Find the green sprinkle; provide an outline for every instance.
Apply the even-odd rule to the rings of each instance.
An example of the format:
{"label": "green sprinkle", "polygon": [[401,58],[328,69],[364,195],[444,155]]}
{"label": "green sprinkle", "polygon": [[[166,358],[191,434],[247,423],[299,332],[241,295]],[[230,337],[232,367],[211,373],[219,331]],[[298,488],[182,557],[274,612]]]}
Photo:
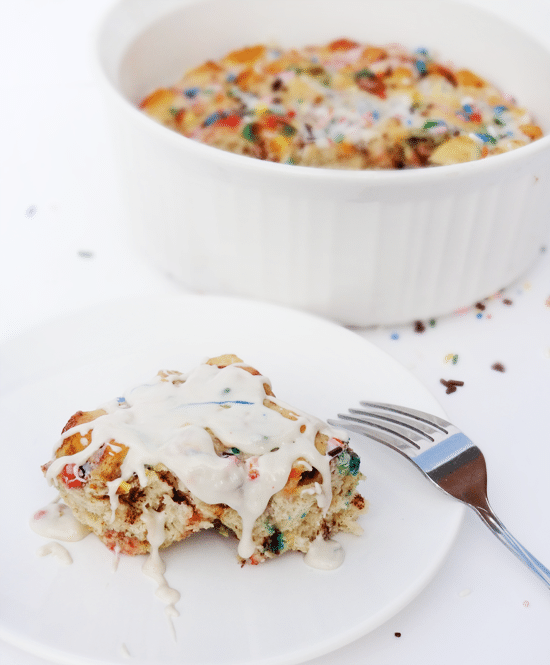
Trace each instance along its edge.
{"label": "green sprinkle", "polygon": [[233,454],[236,455],[240,454],[241,451],[237,448],[235,447],[233,447],[230,449]]}
{"label": "green sprinkle", "polygon": [[365,68],[355,73],[355,78],[365,78],[363,77],[371,78],[375,78],[375,74],[369,69]]}
{"label": "green sprinkle", "polygon": [[334,142],[336,143],[340,143],[343,142],[344,138],[344,136],[342,133],[338,133],[334,138]]}
{"label": "green sprinkle", "polygon": [[255,131],[254,123],[249,123],[242,129],[242,137],[251,142],[255,142],[259,139]]}
{"label": "green sprinkle", "polygon": [[348,450],[345,450],[339,455],[337,465],[338,470],[341,475],[350,475],[355,476],[359,473],[360,460],[357,454]]}
{"label": "green sprinkle", "polygon": [[169,113],[174,116],[179,112],[179,109],[177,108],[173,108],[173,107],[169,109]]}
{"label": "green sprinkle", "polygon": [[275,528],[272,534],[266,539],[265,543],[264,550],[269,550],[276,554],[280,553],[285,547],[285,542],[283,534],[279,530]]}
{"label": "green sprinkle", "polygon": [[430,327],[435,327],[436,323],[436,319],[430,319],[429,323]]}
{"label": "green sprinkle", "polygon": [[231,390],[231,388],[227,387],[222,391],[226,394],[230,392]]}
{"label": "green sprinkle", "polygon": [[285,124],[282,129],[281,132],[283,136],[289,137],[293,136],[296,132],[297,130],[291,125]]}
{"label": "green sprinkle", "polygon": [[428,121],[427,120],[423,126],[423,129],[429,129],[439,125],[439,121],[429,120]]}

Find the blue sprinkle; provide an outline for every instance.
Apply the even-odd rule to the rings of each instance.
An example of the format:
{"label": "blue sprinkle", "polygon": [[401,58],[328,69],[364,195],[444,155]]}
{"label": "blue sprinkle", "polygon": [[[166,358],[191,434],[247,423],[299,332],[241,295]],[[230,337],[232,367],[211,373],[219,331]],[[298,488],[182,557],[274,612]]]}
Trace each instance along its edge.
{"label": "blue sprinkle", "polygon": [[393,332],[395,333],[392,333],[390,337],[391,337],[392,340],[396,340],[399,339],[399,334],[397,332]]}
{"label": "blue sprinkle", "polygon": [[380,114],[378,110],[374,110],[371,112],[374,120],[378,120],[380,116]]}
{"label": "blue sprinkle", "polygon": [[118,397],[117,400],[118,404],[123,403],[126,401],[124,397]]}
{"label": "blue sprinkle", "polygon": [[424,74],[427,72],[426,63],[422,60],[415,60],[415,65],[417,69],[420,74]]}
{"label": "blue sprinkle", "polygon": [[481,312],[476,314],[476,318],[481,319],[483,315],[482,314]]}
{"label": "blue sprinkle", "polygon": [[237,78],[235,74],[231,73],[230,72],[227,76],[226,81],[229,82],[234,82],[236,79]]}
{"label": "blue sprinkle", "polygon": [[493,107],[496,114],[502,113],[508,110],[507,106],[499,105],[494,107]]}
{"label": "blue sprinkle", "polygon": [[496,141],[495,137],[491,136],[490,134],[484,133],[476,133],[475,135],[485,143],[496,143]]}
{"label": "blue sprinkle", "polygon": [[196,96],[200,91],[200,88],[196,87],[194,88],[189,88],[185,90],[184,89],[184,93],[187,97],[192,98]]}
{"label": "blue sprinkle", "polygon": [[206,118],[203,124],[206,127],[212,124],[217,121],[220,117],[220,116],[219,112],[215,112]]}
{"label": "blue sprinkle", "polygon": [[420,47],[416,49],[415,52],[416,53],[423,55],[428,55],[428,50],[424,47]]}
{"label": "blue sprinkle", "polygon": [[466,113],[471,114],[473,110],[472,106],[469,104],[464,104],[463,107],[464,111],[466,111]]}

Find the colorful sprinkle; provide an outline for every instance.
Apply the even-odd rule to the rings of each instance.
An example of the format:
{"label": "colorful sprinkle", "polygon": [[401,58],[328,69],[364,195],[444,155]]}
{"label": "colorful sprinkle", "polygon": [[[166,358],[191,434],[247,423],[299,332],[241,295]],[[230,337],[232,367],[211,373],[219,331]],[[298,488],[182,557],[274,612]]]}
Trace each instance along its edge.
{"label": "colorful sprinkle", "polygon": [[205,119],[203,125],[205,127],[212,125],[214,123],[218,120],[219,120],[221,116],[219,112],[214,112]]}
{"label": "colorful sprinkle", "polygon": [[446,394],[450,394],[456,391],[458,387],[464,386],[464,381],[456,380],[450,380],[440,379],[440,383],[446,387]]}
{"label": "colorful sprinkle", "polygon": [[476,138],[477,137],[485,143],[487,143],[496,144],[497,140],[495,137],[487,133],[475,133]]}
{"label": "colorful sprinkle", "polygon": [[258,140],[258,136],[255,130],[254,123],[249,123],[243,128],[242,132],[242,136],[247,140],[253,143]]}
{"label": "colorful sprinkle", "polygon": [[427,68],[426,63],[422,60],[416,60],[414,64],[416,68],[421,76],[427,74]]}

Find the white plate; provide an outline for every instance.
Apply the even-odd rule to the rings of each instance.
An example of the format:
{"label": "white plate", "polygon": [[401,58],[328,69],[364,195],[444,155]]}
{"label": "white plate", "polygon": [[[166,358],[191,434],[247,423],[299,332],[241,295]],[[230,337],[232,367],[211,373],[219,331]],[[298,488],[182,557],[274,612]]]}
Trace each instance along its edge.
{"label": "white plate", "polygon": [[66,546],[75,562],[70,567],[35,553],[45,541],[29,530],[28,517],[56,496],[43,478],[39,465],[47,461],[62,426],[74,411],[91,409],[135,383],[148,379],[162,368],[188,370],[208,356],[234,352],[272,379],[275,395],[325,419],[365,398],[397,402],[444,415],[434,398],[400,365],[352,332],[315,317],[270,305],[217,297],[184,296],[113,303],[49,325],[1,346],[1,382],[0,431],[3,460],[0,476],[3,546],[0,551],[1,591],[0,638],[20,648],[56,662],[73,665],[128,662],[151,665],[207,665],[297,663],[334,650],[377,627],[409,603],[431,580],[453,544],[465,509],[429,485],[407,461],[381,446],[358,437],[352,442],[362,459],[362,469],[368,478],[361,490],[372,506],[362,520],[364,536],[338,536],[348,553],[343,567],[326,573],[305,566],[301,555],[290,554],[263,565],[240,567],[235,559],[236,541],[205,532],[164,552],[168,582],[182,593],[174,641],[153,581],[141,574],[142,557],[123,557],[115,573],[112,554],[93,536]]}

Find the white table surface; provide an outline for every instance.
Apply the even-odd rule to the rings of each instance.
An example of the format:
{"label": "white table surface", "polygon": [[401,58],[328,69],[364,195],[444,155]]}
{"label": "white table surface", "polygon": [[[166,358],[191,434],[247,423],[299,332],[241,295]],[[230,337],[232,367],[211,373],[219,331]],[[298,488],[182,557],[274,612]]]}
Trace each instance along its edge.
{"label": "white table surface", "polygon": [[[92,65],[91,40],[96,22],[114,0],[19,0],[0,7],[0,56],[3,98],[0,127],[0,340],[7,340],[53,318],[116,298],[141,294],[167,294],[180,292],[176,285],[150,267],[126,242],[123,223],[124,211],[117,188],[103,108]],[[550,402],[550,237],[549,249],[519,282],[483,301],[484,310],[473,306],[434,321],[425,321],[423,333],[412,325],[356,331],[402,363],[435,395],[451,419],[483,448],[489,468],[489,492],[493,508],[518,539],[550,566],[550,482],[550,438],[547,427]],[[311,661],[316,665],[350,664],[397,665],[486,663],[542,665],[550,664],[550,591],[524,567],[492,536],[470,510],[449,559],[428,587],[403,611],[370,634],[336,652]],[[549,0],[470,0],[474,4],[496,11],[550,46],[550,4]],[[37,665],[46,662],[2,642],[0,656],[4,665]],[[447,395],[441,378],[464,380],[464,386]],[[505,372],[493,370],[493,363],[502,363]]]}

